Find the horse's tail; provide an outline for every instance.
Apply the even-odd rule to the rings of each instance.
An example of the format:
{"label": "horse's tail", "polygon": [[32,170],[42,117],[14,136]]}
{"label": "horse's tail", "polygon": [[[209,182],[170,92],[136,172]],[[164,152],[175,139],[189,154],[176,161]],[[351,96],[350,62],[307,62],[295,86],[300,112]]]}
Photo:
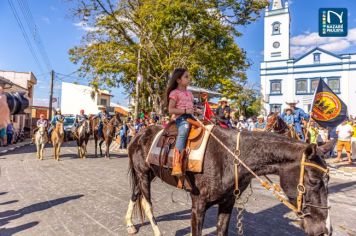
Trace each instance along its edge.
{"label": "horse's tail", "polygon": [[134,194],[137,194],[138,199],[135,199],[136,204],[134,206],[134,212],[135,214],[139,213],[142,224],[144,222],[145,216],[144,210],[141,204],[142,200],[142,194],[139,185],[139,178],[135,170],[134,165],[133,157],[134,153],[135,150],[130,148],[134,142],[137,143],[137,137],[135,137],[133,141],[129,146],[128,149],[129,163],[128,176],[129,174],[131,188],[132,194],[131,200],[133,200]]}

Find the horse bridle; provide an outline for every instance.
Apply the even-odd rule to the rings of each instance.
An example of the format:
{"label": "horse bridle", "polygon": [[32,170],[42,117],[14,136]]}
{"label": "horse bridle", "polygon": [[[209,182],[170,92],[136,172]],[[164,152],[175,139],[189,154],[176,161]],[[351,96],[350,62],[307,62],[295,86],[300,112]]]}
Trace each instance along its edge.
{"label": "horse bridle", "polygon": [[[329,206],[320,206],[304,203],[304,196],[306,193],[306,189],[304,183],[305,168],[308,167],[315,168],[319,170],[325,174],[323,175],[329,175],[329,168],[324,168],[316,164],[306,161],[306,157],[304,153],[303,153],[301,161],[299,180],[297,187],[298,194],[297,199],[297,206],[293,205],[282,193],[282,190],[279,184],[274,183],[266,176],[268,182],[263,180],[259,178],[261,184],[264,188],[268,190],[273,189],[273,194],[279,201],[285,205],[294,212],[301,218],[307,215],[302,211],[307,206],[317,208],[325,209],[329,209]],[[241,193],[239,189],[238,170],[239,163],[241,162],[240,156],[241,154],[239,146],[240,132],[238,132],[237,139],[237,147],[236,145],[234,164],[235,168],[235,184],[234,195],[238,198]],[[249,168],[245,168],[256,177],[258,175]]]}
{"label": "horse bridle", "polygon": [[[271,124],[271,127],[267,129],[266,127],[265,131],[267,132],[271,132],[276,124],[277,124],[278,120],[278,118],[276,118],[275,122],[274,122],[272,126]],[[287,127],[289,131],[289,128],[287,124],[283,124],[285,125],[279,130],[274,131],[279,134],[283,131],[286,130]],[[268,122],[268,118],[267,116],[267,120]]]}
{"label": "horse bridle", "polygon": [[[304,196],[306,193],[306,189],[304,185],[305,168],[310,167],[315,168],[321,171],[327,176],[329,175],[329,168],[324,168],[316,164],[306,161],[305,153],[303,153],[301,161],[300,173],[299,182],[297,186],[298,195],[297,198],[297,206],[295,206],[282,194],[282,190],[279,184],[275,184],[267,178],[269,182],[265,181],[259,176],[240,158],[241,154],[240,145],[240,138],[241,132],[237,132],[237,139],[235,152],[231,151],[212,131],[210,135],[235,158],[233,162],[234,166],[234,170],[235,176],[234,175],[235,187],[233,193],[235,195],[236,199],[240,198],[241,192],[239,188],[238,168],[240,164],[256,178],[261,184],[265,189],[269,190],[273,187],[273,194],[279,201],[285,205],[290,209],[297,214],[298,217],[303,218],[306,214],[302,210],[307,206],[317,208],[325,209],[329,209],[329,206],[319,206],[315,205],[307,204],[303,202]],[[205,128],[204,124],[197,119],[201,126]]]}

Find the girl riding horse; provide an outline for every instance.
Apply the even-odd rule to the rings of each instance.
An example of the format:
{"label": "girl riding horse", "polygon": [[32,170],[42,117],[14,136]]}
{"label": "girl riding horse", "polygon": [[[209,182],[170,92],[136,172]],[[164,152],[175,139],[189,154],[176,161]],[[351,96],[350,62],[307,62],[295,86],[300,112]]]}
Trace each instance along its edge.
{"label": "girl riding horse", "polygon": [[174,70],[168,85],[167,94],[167,101],[169,101],[168,108],[169,113],[176,116],[175,120],[178,131],[174,152],[173,160],[173,164],[172,175],[177,176],[182,176],[182,163],[184,158],[185,152],[185,147],[187,139],[190,129],[190,125],[187,119],[189,118],[194,119],[192,115],[196,112],[200,112],[194,108],[194,98],[191,92],[186,89],[190,83],[190,76],[187,70],[182,68],[178,68]]}

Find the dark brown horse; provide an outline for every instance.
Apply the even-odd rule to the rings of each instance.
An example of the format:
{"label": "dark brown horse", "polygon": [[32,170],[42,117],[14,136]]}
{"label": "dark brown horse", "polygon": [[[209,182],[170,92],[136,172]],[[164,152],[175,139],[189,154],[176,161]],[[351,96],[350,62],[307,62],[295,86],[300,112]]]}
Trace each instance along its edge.
{"label": "dark brown horse", "polygon": [[267,122],[265,130],[267,132],[271,132],[279,134],[292,138],[299,140],[301,139],[295,130],[294,126],[291,126],[286,123],[279,115],[280,114],[272,112],[268,115],[267,120]]}
{"label": "dark brown horse", "polygon": [[77,143],[78,151],[78,157],[84,159],[86,158],[87,148],[87,144],[89,140],[90,134],[90,125],[88,120],[85,120],[85,121],[81,123],[79,127],[77,128],[76,133],[74,136]]}
{"label": "dark brown horse", "polygon": [[[324,154],[314,145],[310,145],[278,135],[266,132],[247,132],[243,131],[240,136],[240,142],[241,159],[259,176],[271,174],[279,175],[281,187],[293,205],[297,205],[297,188],[301,166],[301,160],[304,155],[307,161],[314,163],[326,169],[326,164],[322,158]],[[217,235],[227,235],[230,218],[235,203],[234,188],[234,171],[233,156],[214,139],[210,136],[205,156],[202,173],[196,173],[186,172],[192,187],[190,194],[192,201],[191,224],[191,236],[201,236],[205,213],[209,207],[218,204]],[[152,225],[155,236],[161,235],[160,231],[153,215],[151,196],[151,182],[156,177],[173,186],[177,186],[177,178],[171,175],[171,170],[165,168],[160,172],[159,167],[148,164],[145,160],[154,137],[161,128],[156,126],[150,126],[145,131],[136,135],[130,144],[128,149],[132,187],[132,194],[127,213],[125,218],[129,235],[137,232],[132,220],[132,212],[136,206],[142,214],[146,215]],[[304,215],[301,221],[301,226],[308,235],[331,235],[331,228],[327,205],[327,180],[324,173],[315,168],[305,168],[304,180],[305,184],[305,192],[302,210]],[[217,137],[230,149],[235,151],[237,131],[215,127],[212,132]],[[239,189],[242,193],[249,185],[253,177],[241,164],[238,171],[239,183]]]}
{"label": "dark brown horse", "polygon": [[90,120],[95,143],[95,157],[97,157],[97,148],[98,142],[99,140],[99,145],[100,155],[103,156],[101,145],[105,142],[106,147],[105,152],[105,158],[109,158],[110,157],[110,153],[109,152],[111,143],[115,136],[116,131],[122,123],[121,119],[119,114],[117,113],[116,115],[109,120],[104,120],[103,125],[103,129],[102,133],[103,133],[102,137],[99,137],[98,130],[99,118],[93,119]]}

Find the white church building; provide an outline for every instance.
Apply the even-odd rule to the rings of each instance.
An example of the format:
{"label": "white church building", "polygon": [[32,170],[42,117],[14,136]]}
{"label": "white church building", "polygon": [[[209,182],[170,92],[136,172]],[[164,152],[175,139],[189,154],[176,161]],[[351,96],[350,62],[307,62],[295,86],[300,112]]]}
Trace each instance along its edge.
{"label": "white church building", "polygon": [[298,107],[302,108],[306,111],[310,111],[313,95],[319,79],[322,78],[337,95],[347,104],[349,114],[355,116],[356,114],[356,53],[346,54],[335,54],[317,47],[297,58],[291,58],[290,53],[290,13],[287,1],[283,4],[282,0],[273,0],[271,9],[265,8],[264,25],[264,61],[262,61],[260,67],[261,89],[263,97],[265,110],[267,113],[271,111],[281,111],[288,106],[284,103],[289,100],[299,100]]}

